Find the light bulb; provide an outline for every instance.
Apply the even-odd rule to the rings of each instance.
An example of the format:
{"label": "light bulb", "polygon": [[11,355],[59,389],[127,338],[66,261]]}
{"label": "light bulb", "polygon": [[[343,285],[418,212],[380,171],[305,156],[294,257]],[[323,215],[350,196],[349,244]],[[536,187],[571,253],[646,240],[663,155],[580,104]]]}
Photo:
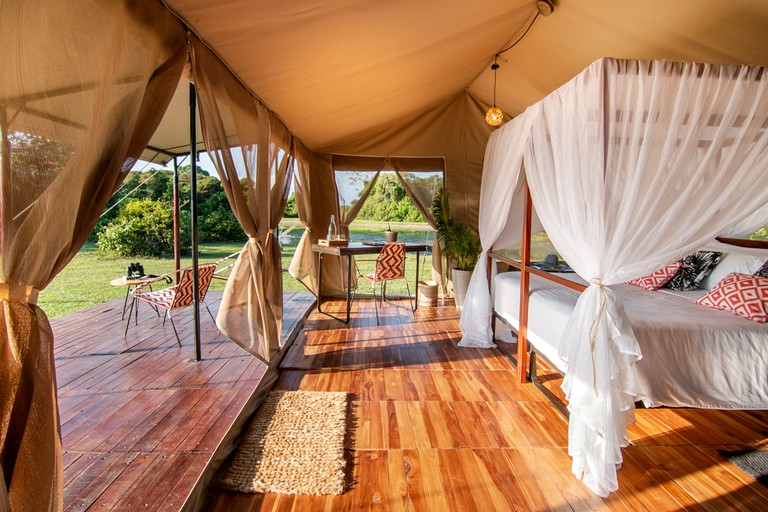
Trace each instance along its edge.
{"label": "light bulb", "polygon": [[502,123],[503,119],[503,113],[500,108],[493,106],[495,107],[490,108],[486,114],[485,119],[487,123],[491,126],[498,126]]}

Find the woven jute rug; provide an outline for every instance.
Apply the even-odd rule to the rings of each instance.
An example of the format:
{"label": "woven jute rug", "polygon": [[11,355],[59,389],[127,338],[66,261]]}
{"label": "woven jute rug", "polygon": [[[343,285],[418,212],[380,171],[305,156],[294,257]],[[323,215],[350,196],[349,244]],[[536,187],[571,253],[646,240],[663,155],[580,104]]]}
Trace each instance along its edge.
{"label": "woven jute rug", "polygon": [[348,400],[346,392],[272,391],[261,406],[251,427],[241,444],[232,465],[221,482],[222,487],[240,492],[259,493],[307,494],[315,495],[342,494],[344,490],[345,469],[344,446]]}
{"label": "woven jute rug", "polygon": [[719,450],[719,453],[724,456],[727,460],[735,465],[744,472],[757,479],[757,481],[763,485],[768,487],[768,450],[757,449],[753,450],[747,450],[731,451]]}

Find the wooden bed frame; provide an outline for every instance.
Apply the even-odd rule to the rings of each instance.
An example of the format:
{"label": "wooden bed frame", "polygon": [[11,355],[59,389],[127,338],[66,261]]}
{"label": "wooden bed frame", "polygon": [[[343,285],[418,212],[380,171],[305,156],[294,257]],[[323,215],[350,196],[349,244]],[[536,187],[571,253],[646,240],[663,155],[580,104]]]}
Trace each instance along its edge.
{"label": "wooden bed frame", "polygon": [[[520,270],[520,298],[519,323],[516,362],[519,382],[526,382],[528,378],[554,403],[563,414],[568,415],[567,410],[559,399],[539,382],[536,375],[536,357],[543,357],[534,350],[529,350],[527,337],[530,281],[530,275],[533,274],[581,293],[587,287],[530,266],[531,240],[531,228],[533,208],[529,187],[523,182],[525,202],[523,221],[521,259],[518,261],[493,251],[488,251],[487,277],[490,291],[492,284],[493,274],[492,269],[496,262],[501,262]],[[740,247],[768,249],[768,241],[753,240],[717,237],[718,242]],[[492,336],[495,341],[495,333],[496,319],[500,320],[514,331],[514,327],[497,314],[494,307],[492,311]],[[554,368],[553,363],[546,361]]]}

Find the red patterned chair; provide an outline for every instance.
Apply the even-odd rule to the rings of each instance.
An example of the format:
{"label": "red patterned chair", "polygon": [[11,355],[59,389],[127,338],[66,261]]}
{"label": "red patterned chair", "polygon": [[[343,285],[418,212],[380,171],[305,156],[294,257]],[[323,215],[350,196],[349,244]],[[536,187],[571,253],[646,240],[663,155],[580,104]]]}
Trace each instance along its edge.
{"label": "red patterned chair", "polygon": [[358,273],[357,277],[369,280],[371,282],[376,315],[377,326],[379,324],[379,320],[376,290],[376,283],[382,283],[381,292],[381,301],[386,300],[386,282],[401,279],[405,281],[407,293],[411,304],[411,309],[413,312],[413,304],[408,283],[405,274],[406,251],[404,243],[391,242],[385,244],[375,262],[375,268],[373,273],[369,274],[362,274]]}
{"label": "red patterned chair", "polygon": [[[157,309],[162,309],[166,311],[163,321],[164,326],[166,319],[170,319],[175,334],[180,347],[181,342],[171,314],[173,310],[192,305],[194,301],[192,267],[183,270],[178,284],[161,290],[144,292],[143,289],[173,273],[160,276],[139,286],[131,292],[133,299],[128,315],[128,320],[125,332],[126,336],[132,311],[137,301],[143,301]],[[204,299],[217,267],[218,263],[207,263],[198,266],[199,291],[199,299],[205,306],[215,325],[215,320],[207,304]]]}

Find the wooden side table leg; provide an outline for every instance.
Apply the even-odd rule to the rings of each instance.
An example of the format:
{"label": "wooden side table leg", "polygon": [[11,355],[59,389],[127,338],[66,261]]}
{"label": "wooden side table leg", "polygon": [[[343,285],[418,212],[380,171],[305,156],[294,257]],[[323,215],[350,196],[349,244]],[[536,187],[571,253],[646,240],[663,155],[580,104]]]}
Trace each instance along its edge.
{"label": "wooden side table leg", "polygon": [[131,285],[126,286],[126,294],[125,296],[123,309],[121,317],[121,321],[125,319],[125,313],[128,306],[128,296],[130,295]]}
{"label": "wooden side table leg", "polygon": [[317,294],[317,308],[318,312],[322,313],[321,303],[322,299],[322,275],[323,257],[322,253],[318,253],[318,271]]}

